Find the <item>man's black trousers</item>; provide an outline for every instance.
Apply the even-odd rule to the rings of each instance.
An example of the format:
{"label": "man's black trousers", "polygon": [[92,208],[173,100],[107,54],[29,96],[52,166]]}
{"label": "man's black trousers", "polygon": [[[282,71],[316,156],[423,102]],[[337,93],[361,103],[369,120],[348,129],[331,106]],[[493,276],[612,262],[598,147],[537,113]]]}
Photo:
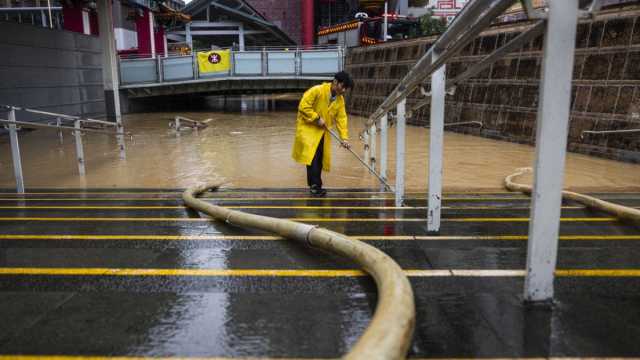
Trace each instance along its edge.
{"label": "man's black trousers", "polygon": [[310,165],[307,166],[307,180],[309,186],[317,185],[318,189],[322,187],[322,183],[321,176],[323,161],[323,150],[324,134],[317,148],[313,159]]}

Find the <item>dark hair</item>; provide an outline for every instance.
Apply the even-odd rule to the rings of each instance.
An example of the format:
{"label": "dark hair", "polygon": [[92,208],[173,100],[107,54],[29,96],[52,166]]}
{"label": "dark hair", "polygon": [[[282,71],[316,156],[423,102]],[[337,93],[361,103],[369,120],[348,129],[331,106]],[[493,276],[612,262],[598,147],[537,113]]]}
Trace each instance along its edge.
{"label": "dark hair", "polygon": [[353,88],[353,81],[348,73],[344,71],[340,71],[334,75],[334,79],[338,82],[342,84],[345,89],[349,89]]}

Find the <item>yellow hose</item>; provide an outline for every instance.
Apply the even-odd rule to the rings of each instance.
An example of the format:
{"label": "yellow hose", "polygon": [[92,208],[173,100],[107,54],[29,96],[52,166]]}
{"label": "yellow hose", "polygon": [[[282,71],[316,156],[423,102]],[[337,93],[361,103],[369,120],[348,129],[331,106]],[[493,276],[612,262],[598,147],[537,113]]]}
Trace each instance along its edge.
{"label": "yellow hose", "polygon": [[[640,210],[616,204],[582,194],[568,191],[562,191],[563,198],[581,203],[590,208],[603,211],[609,213],[622,220],[636,222],[640,222]],[[532,190],[531,186],[514,182],[513,180],[517,177],[529,172],[533,172],[531,168],[518,168],[516,172],[506,177],[504,183],[505,187],[511,191],[519,191],[527,194],[531,194]]]}
{"label": "yellow hose", "polygon": [[383,252],[365,243],[349,238],[345,235],[311,225],[275,218],[245,213],[218,206],[199,200],[196,196],[208,190],[216,190],[219,184],[189,188],[182,194],[186,205],[209,215],[218,220],[224,221],[235,226],[260,229],[274,233],[288,239],[297,241],[307,245],[323,249],[346,257],[358,263],[375,280],[379,293],[379,297],[375,312],[369,326],[344,359],[360,359],[364,360],[383,359],[405,359],[413,334],[415,323],[415,307],[413,293],[409,281],[397,263]]}

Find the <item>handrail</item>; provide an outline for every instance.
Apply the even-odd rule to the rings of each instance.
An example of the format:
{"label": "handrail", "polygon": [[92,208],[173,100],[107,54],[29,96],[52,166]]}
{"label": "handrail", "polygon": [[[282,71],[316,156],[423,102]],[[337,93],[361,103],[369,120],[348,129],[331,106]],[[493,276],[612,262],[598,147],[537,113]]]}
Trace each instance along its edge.
{"label": "handrail", "polygon": [[[124,131],[121,122],[113,123],[92,119],[85,119],[80,117],[54,113],[31,109],[5,105],[0,105],[0,112],[8,112],[8,119],[0,119],[0,124],[7,124],[6,127],[9,133],[12,160],[16,182],[17,192],[24,193],[25,188],[23,175],[18,132],[19,126],[34,128],[50,128],[57,129],[58,134],[61,144],[63,140],[62,133],[63,130],[72,132],[75,139],[75,144],[78,169],[78,174],[83,177],[86,173],[82,135],[85,133],[91,133],[114,136],[116,137],[120,153],[120,159],[126,158],[125,151]],[[20,121],[16,121],[16,112],[17,110],[50,116],[55,116],[57,119],[56,124],[38,122]],[[108,131],[91,128],[89,129],[82,127],[83,123],[103,124],[115,127],[115,131]],[[62,125],[62,118],[66,120],[73,120],[73,127]],[[125,134],[132,137],[130,132]],[[2,109],[7,109],[7,111],[2,111]]]}
{"label": "handrail", "polygon": [[80,132],[95,133],[107,135],[119,136],[123,135],[132,136],[132,133],[123,133],[115,131],[107,131],[91,129],[81,128],[79,129],[74,127],[59,125],[54,125],[38,123],[34,122],[16,121],[9,120],[5,119],[0,119],[0,123],[9,124],[21,125],[27,127],[39,128],[37,127],[46,128],[53,128],[63,130],[67,130],[73,132],[77,131]]}
{"label": "handrail", "polygon": [[[517,36],[507,44],[503,46],[484,58],[479,62],[469,68],[455,78],[446,82],[446,89],[447,93],[452,93],[459,84],[476,75],[490,66],[503,56],[515,50],[536,37],[544,33],[545,21],[539,21],[531,27]],[[409,111],[414,111],[426,105],[430,102],[430,93],[425,93],[423,90],[423,94],[428,98],[419,102],[412,107]]]}
{"label": "handrail", "polygon": [[64,119],[76,121],[80,121],[86,123],[94,123],[117,127],[119,125],[115,122],[111,122],[100,120],[88,118],[84,118],[79,116],[71,115],[61,114],[39,110],[8,105],[0,105],[0,107],[21,111],[37,114],[49,116],[54,117],[58,117]]}
{"label": "handrail", "polygon": [[[207,127],[209,122],[213,120],[212,118],[208,118],[203,121],[190,119],[183,116],[175,116],[174,122],[169,122],[169,128],[175,128],[176,133],[180,134],[179,133],[182,128],[187,128],[196,130]],[[182,122],[186,122],[192,124],[190,125],[182,126]]]}
{"label": "handrail", "polygon": [[[511,6],[516,0],[473,0],[464,7],[450,27],[443,33],[400,82],[378,108],[374,112],[365,123],[364,128],[368,128],[381,118],[386,113],[390,112],[392,108],[404,99],[428,77],[466,46],[498,16]],[[432,61],[437,53],[437,60]]]}
{"label": "handrail", "polygon": [[622,130],[605,130],[601,131],[585,130],[581,132],[580,138],[583,139],[585,134],[602,135],[618,133],[633,133],[640,132],[640,129],[624,129]]}

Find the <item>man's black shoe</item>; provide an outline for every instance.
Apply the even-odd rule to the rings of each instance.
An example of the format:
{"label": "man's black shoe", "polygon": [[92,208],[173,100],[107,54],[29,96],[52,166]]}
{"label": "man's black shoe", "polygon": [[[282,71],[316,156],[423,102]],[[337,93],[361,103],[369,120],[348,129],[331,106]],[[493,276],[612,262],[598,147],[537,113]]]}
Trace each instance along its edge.
{"label": "man's black shoe", "polygon": [[314,185],[311,186],[310,190],[310,194],[315,197],[322,197],[326,195],[327,191],[319,186],[314,184]]}

